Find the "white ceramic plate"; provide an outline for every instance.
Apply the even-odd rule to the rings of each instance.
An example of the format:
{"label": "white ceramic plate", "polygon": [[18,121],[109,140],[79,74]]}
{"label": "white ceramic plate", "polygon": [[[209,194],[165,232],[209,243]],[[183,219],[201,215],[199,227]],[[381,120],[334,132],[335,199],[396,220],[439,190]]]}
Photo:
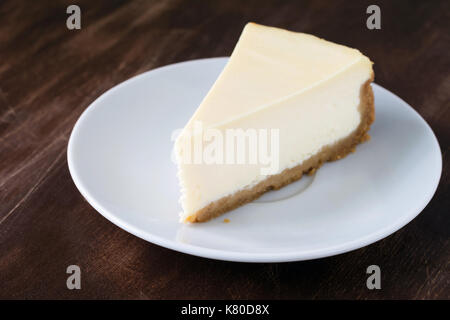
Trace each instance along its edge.
{"label": "white ceramic plate", "polygon": [[[179,204],[179,190],[175,165],[171,160],[172,143],[171,136],[174,130],[183,127],[213,83],[226,63],[227,58],[214,58],[180,63],[153,70],[128,80],[105,93],[89,106],[75,125],[68,146],[68,162],[71,175],[80,192],[94,208],[113,223],[136,236],[165,247],[190,254],[216,259],[249,262],[278,262],[313,259],[338,254],[365,246],[389,235],[405,225],[421,212],[433,196],[440,178],[442,161],[439,145],[430,127],[409,105],[390,92],[377,85],[373,85],[376,104],[376,120],[370,132],[372,140],[357,147],[357,152],[340,161],[325,164],[313,178],[305,178],[281,190],[268,193],[262,199],[239,208],[207,223],[184,226],[178,222]],[[230,222],[224,223],[223,218],[228,218]]]}

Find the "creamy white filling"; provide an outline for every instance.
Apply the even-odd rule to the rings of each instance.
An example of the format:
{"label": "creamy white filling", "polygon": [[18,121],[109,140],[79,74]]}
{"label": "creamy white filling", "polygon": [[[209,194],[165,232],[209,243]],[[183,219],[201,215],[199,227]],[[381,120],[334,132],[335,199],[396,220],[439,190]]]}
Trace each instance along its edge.
{"label": "creamy white filling", "polygon": [[[359,125],[361,118],[358,108],[360,101],[360,88],[371,76],[371,62],[363,56],[355,62],[332,77],[300,93],[288,96],[284,99],[278,99],[277,102],[253,112],[237,117],[230,121],[214,126],[219,130],[224,131],[231,128],[252,129],[279,129],[279,168],[275,175],[286,169],[299,165],[318,152],[324,147],[350,135]],[[181,204],[183,209],[180,220],[185,221],[189,216],[211,203],[246,188],[250,188],[268,177],[261,174],[262,165],[258,164],[187,164],[179,162],[179,177],[182,190]],[[177,144],[183,139],[182,135],[177,141]],[[177,146],[178,156],[181,149]]]}

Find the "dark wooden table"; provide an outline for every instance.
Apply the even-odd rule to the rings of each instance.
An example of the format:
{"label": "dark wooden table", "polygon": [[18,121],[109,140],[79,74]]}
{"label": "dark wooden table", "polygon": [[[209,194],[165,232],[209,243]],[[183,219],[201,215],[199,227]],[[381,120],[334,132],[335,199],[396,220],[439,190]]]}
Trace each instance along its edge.
{"label": "dark wooden table", "polygon": [[[449,232],[450,182],[449,178],[450,100],[450,1],[192,1],[75,1],[81,8],[81,30],[66,29],[66,9],[73,1],[32,1],[2,0],[0,6],[0,298],[108,298],[155,299],[247,298],[366,299],[393,298],[419,299],[450,298],[450,253]],[[248,264],[215,261],[186,255],[148,243],[120,229],[98,214],[79,194],[69,174],[66,157],[68,137],[77,118],[94,99],[113,86],[135,75],[163,65],[191,59],[229,55],[247,20],[309,33],[360,49],[375,61],[376,82],[397,94],[413,106],[433,128],[442,148],[444,166],[439,188],[426,209],[412,222],[391,236],[367,247],[334,257],[304,262],[277,264]],[[82,290],[66,289],[66,267],[73,264],[80,265],[82,272]],[[382,290],[366,289],[366,267],[372,264],[380,265],[382,273]],[[382,30],[366,29],[366,7],[374,3],[381,7]]]}

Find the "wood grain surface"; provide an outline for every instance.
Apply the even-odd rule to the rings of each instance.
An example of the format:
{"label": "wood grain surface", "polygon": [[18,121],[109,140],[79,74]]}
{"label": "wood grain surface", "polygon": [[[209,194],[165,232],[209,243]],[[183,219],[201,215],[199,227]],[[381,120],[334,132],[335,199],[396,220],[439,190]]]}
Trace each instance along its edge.
{"label": "wood grain surface", "polygon": [[[76,1],[82,12],[82,30],[68,30],[66,9],[73,1],[31,1],[1,0],[0,8],[0,298],[111,299],[222,299],[226,298],[303,299],[450,299],[450,223],[449,218],[450,196],[449,164],[450,112],[450,1],[206,1],[119,1]],[[394,92],[414,107],[433,128],[442,148],[444,169],[438,190],[426,209],[412,222],[388,238],[353,252],[314,261],[278,264],[248,264],[215,261],[186,255],[148,243],[120,229],[98,214],[79,194],[69,174],[66,157],[68,138],[75,122],[86,107],[105,91],[128,78],[157,67],[185,60],[229,55],[244,25],[249,21],[311,33],[330,40],[358,48],[375,62],[376,82]],[[74,263],[82,268],[82,290],[66,289],[66,267]],[[380,265],[382,272],[382,290],[366,289],[366,267],[372,264]],[[366,29],[366,7],[374,3],[381,7],[382,30]]]}

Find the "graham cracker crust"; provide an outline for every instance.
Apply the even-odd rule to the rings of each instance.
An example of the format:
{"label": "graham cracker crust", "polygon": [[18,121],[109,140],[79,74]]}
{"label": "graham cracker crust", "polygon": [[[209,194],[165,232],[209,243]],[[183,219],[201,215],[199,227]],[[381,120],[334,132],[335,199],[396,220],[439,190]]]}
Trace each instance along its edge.
{"label": "graham cracker crust", "polygon": [[318,153],[297,166],[286,170],[276,175],[270,176],[253,187],[248,189],[244,189],[228,196],[211,203],[187,218],[186,221],[194,223],[199,222],[204,222],[252,201],[258,198],[267,191],[280,189],[284,186],[300,179],[305,174],[311,174],[321,167],[324,162],[338,160],[355,151],[357,145],[370,139],[368,132],[372,123],[375,119],[374,108],[374,98],[372,89],[370,85],[374,78],[373,72],[372,77],[362,85],[360,92],[360,104],[358,108],[361,114],[361,122],[357,129],[347,137],[331,145],[326,146]]}

